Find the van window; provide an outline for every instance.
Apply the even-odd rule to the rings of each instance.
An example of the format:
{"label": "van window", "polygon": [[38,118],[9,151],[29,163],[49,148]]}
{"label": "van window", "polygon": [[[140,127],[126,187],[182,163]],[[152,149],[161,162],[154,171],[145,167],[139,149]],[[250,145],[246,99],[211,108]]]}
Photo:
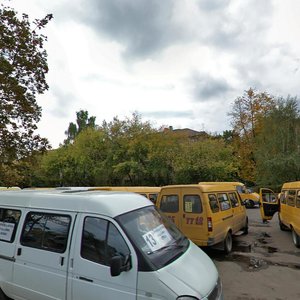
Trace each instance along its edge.
{"label": "van window", "polygon": [[163,195],[162,200],[161,198],[160,210],[163,212],[171,213],[175,213],[178,212],[179,208],[179,199],[178,195]]}
{"label": "van window", "polygon": [[236,188],[238,192],[238,193],[245,194],[246,192],[247,191],[245,186],[241,186],[240,185],[236,186]]}
{"label": "van window", "polygon": [[220,207],[222,211],[227,210],[231,208],[230,203],[228,199],[228,197],[226,193],[221,193],[217,195],[220,206]]}
{"label": "van window", "polygon": [[287,204],[290,206],[295,206],[295,201],[296,191],[294,190],[289,190],[288,193]]}
{"label": "van window", "polygon": [[121,256],[124,264],[126,259],[130,253],[130,251],[126,243],[116,227],[112,223],[100,218],[92,217],[86,217],[84,223],[81,246],[81,256],[84,258],[97,263],[109,266],[111,258],[115,256]]}
{"label": "van window", "polygon": [[66,248],[71,218],[70,216],[45,213],[37,212],[29,212],[26,217],[25,223],[21,237],[21,244],[28,247],[37,248],[44,250],[62,253],[65,252]]}
{"label": "van window", "polygon": [[239,206],[239,202],[236,194],[234,193],[229,193],[229,195],[228,193],[231,204],[232,207],[237,207]]}
{"label": "van window", "polygon": [[202,211],[202,205],[201,200],[199,195],[184,195],[183,199],[184,207],[184,211],[188,213],[201,213]]}
{"label": "van window", "polygon": [[15,235],[19,221],[21,215],[21,211],[17,210],[10,209],[0,208],[0,241],[3,241],[12,243],[14,240]]}
{"label": "van window", "polygon": [[300,190],[297,191],[296,206],[298,208],[300,208]]}
{"label": "van window", "polygon": [[210,194],[208,195],[209,199],[210,207],[212,211],[212,212],[216,213],[214,212],[219,212],[219,206],[218,201],[216,195],[212,194]]}
{"label": "van window", "polygon": [[189,241],[179,230],[174,223],[169,220],[164,214],[160,214],[155,206],[148,206],[137,210],[131,211],[115,218],[130,239],[138,253],[139,261],[139,265],[138,267],[140,271],[153,271],[161,268],[173,262],[183,254],[188,249]]}
{"label": "van window", "polygon": [[149,194],[149,200],[150,200],[155,204],[157,200],[158,194]]}
{"label": "van window", "polygon": [[282,204],[286,204],[286,200],[288,192],[289,191],[284,191],[280,193],[280,201]]}

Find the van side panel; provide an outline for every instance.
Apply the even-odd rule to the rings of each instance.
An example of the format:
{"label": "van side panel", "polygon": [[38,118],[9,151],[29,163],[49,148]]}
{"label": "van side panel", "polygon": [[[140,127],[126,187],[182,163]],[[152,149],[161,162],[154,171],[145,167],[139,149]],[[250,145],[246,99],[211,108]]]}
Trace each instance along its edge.
{"label": "van side panel", "polygon": [[[68,282],[68,300],[97,300],[101,299],[110,300],[118,299],[131,300],[136,300],[137,284],[137,259],[135,251],[123,232],[113,220],[103,216],[91,214],[80,214],[77,219],[78,222],[75,228],[75,234],[70,256],[70,266]],[[129,250],[131,259],[131,269],[121,273],[119,276],[111,277],[109,262],[104,260],[105,256],[104,253],[106,248],[109,248],[108,252],[114,255],[126,256],[121,252]],[[106,238],[113,244],[105,246]]]}
{"label": "van side panel", "polygon": [[17,242],[17,248],[15,254],[15,260],[13,276],[13,298],[18,298],[36,300],[65,299],[66,295],[67,265],[71,229],[73,225],[75,217],[75,213],[51,211],[33,210],[26,209],[26,217],[21,235]]}
{"label": "van side panel", "polygon": [[207,245],[208,236],[207,215],[207,204],[206,200],[204,196],[201,192],[199,188],[191,187],[186,189],[181,187],[180,196],[180,203],[182,208],[181,229],[189,239],[191,239],[196,245],[203,246]]}
{"label": "van side panel", "polygon": [[24,212],[24,210],[19,208],[13,208],[2,206],[0,209],[0,271],[0,275],[1,289],[7,294],[11,294],[13,290],[12,289],[13,270],[15,258],[16,246],[16,241],[18,238],[18,234],[22,227],[22,223],[21,223]]}

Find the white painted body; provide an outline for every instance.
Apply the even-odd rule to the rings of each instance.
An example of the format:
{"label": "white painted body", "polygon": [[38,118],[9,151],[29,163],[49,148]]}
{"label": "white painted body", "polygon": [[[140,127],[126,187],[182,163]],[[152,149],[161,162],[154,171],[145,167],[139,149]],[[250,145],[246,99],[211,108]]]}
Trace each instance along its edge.
{"label": "white painted body", "polygon": [[[0,240],[0,287],[6,295],[16,300],[99,300],[120,299],[124,300],[143,299],[175,299],[179,296],[186,295],[192,296],[196,299],[205,299],[216,286],[218,279],[218,273],[214,264],[206,254],[191,242],[185,252],[179,257],[162,268],[152,271],[139,271],[139,260],[134,245],[114,217],[146,207],[154,206],[151,202],[142,196],[131,193],[88,191],[68,191],[49,190],[47,191],[20,191],[0,192],[0,209],[17,209],[21,214],[13,242]],[[112,278],[109,266],[96,263],[83,258],[80,251],[83,228],[83,223],[86,217],[97,218],[107,221],[114,225],[122,236],[130,251],[131,259],[131,269],[124,271],[119,275]],[[49,214],[67,214],[70,218],[70,228],[65,251],[60,253],[24,246],[21,239],[24,221],[28,212],[41,212]],[[216,300],[222,299],[222,295],[219,296]]]}

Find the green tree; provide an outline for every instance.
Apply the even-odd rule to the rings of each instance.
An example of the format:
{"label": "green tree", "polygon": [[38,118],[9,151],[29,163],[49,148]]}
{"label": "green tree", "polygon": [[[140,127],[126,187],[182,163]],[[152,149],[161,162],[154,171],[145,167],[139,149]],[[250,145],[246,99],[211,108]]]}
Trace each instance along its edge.
{"label": "green tree", "polygon": [[175,168],[174,173],[176,183],[196,183],[202,181],[231,181],[237,176],[238,166],[237,160],[232,157],[232,152],[233,150],[231,146],[227,145],[224,140],[208,138],[202,141],[192,142],[186,141],[182,146],[180,152],[175,159]]}
{"label": "green tree", "polygon": [[95,123],[96,117],[92,116],[93,117],[88,117],[88,111],[81,110],[77,112],[76,113],[76,124],[72,122],[69,123],[69,126],[65,133],[67,135],[67,139],[63,142],[66,144],[73,143],[77,135],[83,130],[87,128],[96,128],[96,124]]}
{"label": "green tree", "polygon": [[298,105],[296,98],[287,97],[286,99],[281,98],[277,99],[276,104],[266,115],[262,120],[262,129],[257,136],[255,140],[256,149],[255,151],[255,155],[257,163],[257,173],[256,171],[257,180],[260,185],[264,185],[276,187],[281,186],[283,182],[300,180],[300,119]]}
{"label": "green tree", "polygon": [[233,144],[234,146],[234,151],[240,162],[239,176],[245,180],[253,181],[255,177],[256,162],[254,152],[254,139],[260,131],[262,127],[261,120],[267,113],[271,109],[274,107],[275,103],[274,97],[264,92],[260,93],[251,88],[244,92],[243,96],[236,98],[233,104],[232,109],[229,115],[231,117],[234,134]]}
{"label": "green tree", "polygon": [[[44,75],[48,72],[47,59],[47,54],[43,47],[46,37],[38,32],[46,26],[53,16],[49,14],[41,20],[35,20],[31,25],[28,15],[23,14],[21,18],[18,17],[17,13],[14,9],[1,5],[0,8],[0,184],[17,184],[16,180],[18,176],[18,172],[14,167],[18,161],[35,151],[44,151],[49,148],[48,141],[37,134],[34,134],[41,116],[41,110],[36,101],[36,95],[41,94],[49,88]],[[10,174],[7,174],[7,170],[10,170]]]}

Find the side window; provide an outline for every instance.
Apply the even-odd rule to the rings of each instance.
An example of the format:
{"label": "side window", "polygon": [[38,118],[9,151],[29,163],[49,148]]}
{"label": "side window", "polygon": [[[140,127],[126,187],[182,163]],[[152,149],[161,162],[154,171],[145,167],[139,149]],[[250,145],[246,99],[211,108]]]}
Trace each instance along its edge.
{"label": "side window", "polygon": [[200,213],[203,211],[202,207],[202,203],[199,195],[184,195],[183,199],[184,207],[184,211],[188,213]]}
{"label": "side window", "polygon": [[300,190],[297,191],[296,206],[298,208],[300,208]]}
{"label": "side window", "polygon": [[219,204],[220,204],[220,207],[222,211],[227,210],[231,208],[230,203],[228,199],[228,197],[226,193],[221,193],[217,195]]}
{"label": "side window", "polygon": [[81,246],[81,256],[84,258],[97,263],[109,266],[111,258],[115,256],[121,256],[124,263],[130,252],[130,251],[126,243],[116,227],[110,222],[106,220],[98,218],[92,217],[85,217],[84,223]]}
{"label": "side window", "polygon": [[19,221],[21,215],[21,211],[17,210],[10,209],[0,208],[0,241],[3,241],[12,243],[14,240]]}
{"label": "side window", "polygon": [[208,195],[210,206],[210,207],[213,213],[218,212],[219,212],[220,208],[219,210],[219,206],[218,201],[216,195],[212,194],[210,194]]}
{"label": "side window", "polygon": [[149,194],[149,200],[150,200],[155,204],[157,200],[158,194],[154,193],[153,194]]}
{"label": "side window", "polygon": [[238,193],[242,194],[246,193],[246,188],[243,186],[238,186],[240,185],[236,186],[236,189]]}
{"label": "side window", "polygon": [[178,212],[179,208],[179,199],[178,195],[163,195],[162,200],[161,198],[160,209],[163,212],[171,213],[175,213]]}
{"label": "side window", "polygon": [[238,207],[239,205],[239,201],[237,195],[234,193],[229,193],[229,195],[228,193],[231,204],[232,207]]}
{"label": "side window", "polygon": [[23,230],[21,237],[21,244],[28,247],[36,248],[49,251],[61,253],[65,252],[66,248],[71,220],[71,216],[36,212],[31,212],[27,214]]}
{"label": "side window", "polygon": [[289,190],[288,193],[287,204],[290,206],[295,206],[295,201],[296,191],[294,190]]}
{"label": "side window", "polygon": [[285,204],[286,204],[286,202],[288,191],[282,191],[280,194],[280,203]]}

